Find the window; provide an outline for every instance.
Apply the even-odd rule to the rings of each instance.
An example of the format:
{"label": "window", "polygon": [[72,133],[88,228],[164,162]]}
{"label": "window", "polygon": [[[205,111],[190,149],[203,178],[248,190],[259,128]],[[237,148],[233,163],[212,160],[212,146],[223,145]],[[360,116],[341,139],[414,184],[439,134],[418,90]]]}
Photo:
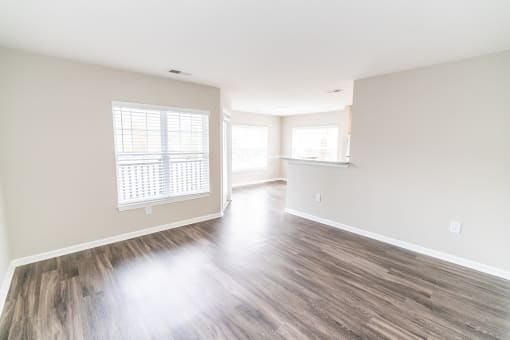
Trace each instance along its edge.
{"label": "window", "polygon": [[324,126],[322,127],[303,127],[293,128],[292,135],[292,157],[297,158],[310,159],[328,161],[337,161],[339,157],[338,152],[338,137],[339,131],[338,127],[330,126]]}
{"label": "window", "polygon": [[114,121],[114,133],[119,207],[150,201],[169,201],[176,198],[197,194],[209,193],[209,149],[208,126],[208,113],[200,111],[115,102],[112,105]]}
{"label": "window", "polygon": [[267,168],[268,152],[268,128],[261,126],[248,126],[234,125],[232,128],[232,170],[235,171],[252,170]]}

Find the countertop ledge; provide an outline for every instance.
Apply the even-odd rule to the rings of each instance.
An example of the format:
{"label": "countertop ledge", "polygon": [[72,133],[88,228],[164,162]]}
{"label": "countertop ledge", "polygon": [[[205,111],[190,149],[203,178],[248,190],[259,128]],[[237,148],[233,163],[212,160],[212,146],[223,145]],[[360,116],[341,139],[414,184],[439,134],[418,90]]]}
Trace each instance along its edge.
{"label": "countertop ledge", "polygon": [[309,159],[286,157],[282,156],[284,157],[279,157],[283,160],[287,160],[289,163],[296,164],[313,165],[322,166],[345,167],[349,167],[352,163],[348,162],[336,161],[325,161]]}

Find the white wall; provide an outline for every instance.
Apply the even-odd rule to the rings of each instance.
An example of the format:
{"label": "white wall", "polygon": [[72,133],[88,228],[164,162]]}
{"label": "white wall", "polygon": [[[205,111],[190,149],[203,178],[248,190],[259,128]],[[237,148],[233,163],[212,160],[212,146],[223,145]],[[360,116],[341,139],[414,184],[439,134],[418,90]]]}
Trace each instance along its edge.
{"label": "white wall", "polygon": [[[340,160],[345,156],[345,147],[347,140],[348,126],[350,122],[348,120],[349,116],[347,111],[333,111],[331,112],[326,112],[300,115],[286,116],[282,116],[281,129],[281,151],[283,156],[291,156],[292,150],[292,129],[296,127],[327,126],[339,126],[339,142]],[[285,178],[287,177],[287,161],[281,161],[281,176]]]}
{"label": "white wall", "polygon": [[[9,252],[9,248],[7,240],[7,228],[5,220],[4,209],[4,202],[2,189],[1,184],[0,180],[0,289],[4,278],[10,261]],[[2,298],[0,295],[0,306],[2,303]],[[1,306],[0,308],[0,314],[1,312]]]}
{"label": "white wall", "polygon": [[[354,95],[351,156],[354,166],[350,168],[335,168],[294,165],[289,166],[287,202],[289,208],[471,260],[510,271],[510,117],[510,51],[502,53],[356,81]],[[449,232],[449,220],[459,220],[464,224],[460,237]],[[323,204],[312,202],[316,192],[323,193]]]}
{"label": "white wall", "polygon": [[233,111],[231,115],[231,119],[232,125],[245,125],[264,126],[268,127],[268,156],[269,156],[267,168],[262,170],[251,170],[247,171],[233,172],[232,177],[232,185],[234,186],[245,183],[261,181],[282,177],[280,175],[280,160],[278,157],[280,154],[280,144],[281,118],[277,116],[259,114],[243,112]]}
{"label": "white wall", "polygon": [[[0,53],[0,170],[4,185],[5,207],[12,257],[16,258],[176,221],[219,212],[221,208],[221,145],[220,92],[217,88],[145,75],[1,48]],[[142,209],[119,212],[116,207],[117,202],[111,104],[112,100],[210,110],[210,163],[211,193],[210,197],[153,207],[152,215],[146,215]]]}

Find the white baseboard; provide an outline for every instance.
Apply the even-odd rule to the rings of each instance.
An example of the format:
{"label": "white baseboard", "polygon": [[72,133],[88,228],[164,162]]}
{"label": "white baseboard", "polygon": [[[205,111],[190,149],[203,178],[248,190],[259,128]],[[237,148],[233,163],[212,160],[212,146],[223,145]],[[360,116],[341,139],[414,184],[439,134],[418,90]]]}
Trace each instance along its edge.
{"label": "white baseboard", "polygon": [[126,240],[154,233],[166,230],[180,227],[213,219],[222,217],[224,213],[221,212],[217,213],[211,214],[158,226],[147,228],[132,232],[122,234],[97,240],[79,244],[59,249],[12,260],[0,287],[0,316],[3,309],[11,283],[16,267],[36,262],[85,250]]}
{"label": "white baseboard", "polygon": [[222,214],[224,214],[226,209],[230,206],[231,202],[231,200],[227,200],[226,204],[222,207]]}
{"label": "white baseboard", "polygon": [[7,296],[12,280],[15,269],[15,264],[11,261],[8,268],[7,269],[1,282],[0,289],[0,314],[1,316],[6,300]]}
{"label": "white baseboard", "polygon": [[40,261],[77,252],[97,247],[146,235],[166,230],[180,227],[213,219],[222,217],[224,213],[220,212],[212,214],[175,222],[168,224],[147,228],[135,231],[101,239],[89,242],[79,244],[55,250],[50,251],[13,260],[15,267]]}
{"label": "white baseboard", "polygon": [[273,178],[269,179],[255,181],[245,182],[234,184],[233,183],[232,187],[235,188],[254,185],[266,183],[278,181],[287,181],[287,179],[285,178]]}
{"label": "white baseboard", "polygon": [[373,239],[422,254],[426,255],[452,263],[505,279],[510,280],[510,272],[502,269],[487,265],[463,258],[439,251],[396,239],[368,231],[360,228],[354,227],[299,211],[291,209],[285,208],[285,212],[303,218],[323,224],[350,232]]}

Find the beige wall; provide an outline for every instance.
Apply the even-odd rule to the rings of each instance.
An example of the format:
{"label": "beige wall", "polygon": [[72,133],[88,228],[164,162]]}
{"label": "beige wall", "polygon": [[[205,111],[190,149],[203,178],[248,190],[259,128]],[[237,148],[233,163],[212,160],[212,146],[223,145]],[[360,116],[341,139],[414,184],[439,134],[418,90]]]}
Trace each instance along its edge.
{"label": "beige wall", "polygon": [[[394,238],[510,271],[510,113],[510,51],[488,56],[361,80],[355,81],[351,153],[354,166],[350,168],[335,168],[291,165],[289,169],[287,203],[290,208]],[[462,234],[458,236],[449,232],[449,220],[460,220],[463,224]],[[323,203],[315,203],[313,199],[316,192],[323,193]]]}
{"label": "beige wall", "polygon": [[[3,192],[2,194],[1,180],[0,182],[0,289],[6,272],[9,265],[10,259],[9,252],[9,248],[7,240],[7,227],[5,222],[4,207]],[[1,313],[1,306],[0,311]],[[1,302],[1,296],[0,299]]]}
{"label": "beige wall", "polygon": [[231,118],[232,125],[247,125],[264,126],[268,127],[268,153],[269,159],[267,168],[263,170],[234,172],[232,175],[232,185],[234,186],[245,183],[267,180],[281,177],[280,174],[280,160],[278,157],[280,154],[280,140],[281,120],[279,116],[275,116],[251,113],[235,111],[232,111]]}
{"label": "beige wall", "polygon": [[[346,111],[335,111],[331,112],[326,112],[300,115],[286,116],[282,117],[281,130],[281,151],[283,156],[291,156],[292,148],[292,128],[297,127],[326,126],[332,126],[334,125],[339,127],[339,149],[340,153],[339,157],[342,159],[345,154],[345,148],[347,139],[348,127],[348,115]],[[287,177],[287,161],[281,161],[281,176],[285,178]]]}
{"label": "beige wall", "polygon": [[[4,184],[5,206],[12,256],[16,258],[176,221],[220,212],[220,166],[221,139],[220,130],[220,91],[216,88],[145,75],[0,48],[0,172]],[[112,100],[210,110],[210,143],[211,193],[210,197],[153,207],[153,215],[145,215],[143,209],[118,212],[117,205],[111,105]]]}

